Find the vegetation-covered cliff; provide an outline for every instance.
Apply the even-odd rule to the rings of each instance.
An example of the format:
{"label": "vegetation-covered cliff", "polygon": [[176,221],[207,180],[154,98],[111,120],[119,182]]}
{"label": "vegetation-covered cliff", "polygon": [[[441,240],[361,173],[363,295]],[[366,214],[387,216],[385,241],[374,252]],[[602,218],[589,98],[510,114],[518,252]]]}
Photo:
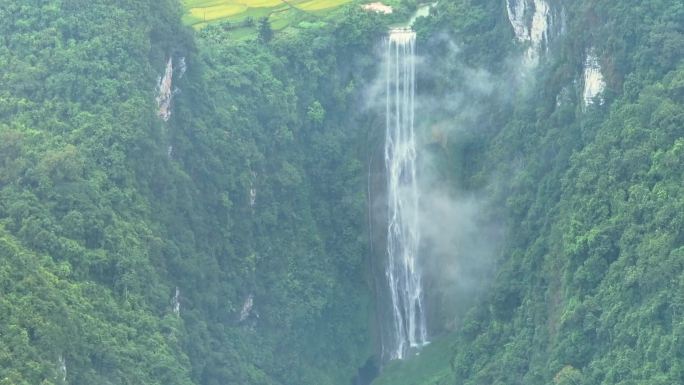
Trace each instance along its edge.
{"label": "vegetation-covered cliff", "polygon": [[[367,132],[349,111],[357,108],[360,86],[373,73],[372,46],[386,28],[375,17],[356,10],[341,11],[339,20],[266,41],[230,42],[221,28],[207,28],[195,36],[180,23],[180,6],[174,2],[116,1],[34,1],[3,3],[2,44],[0,143],[0,229],[2,236],[0,319],[0,380],[4,384],[72,383],[91,384],[348,383],[372,351],[369,328],[371,304],[364,264],[366,253],[364,144]],[[171,98],[170,116],[160,113],[156,98]]]}
{"label": "vegetation-covered cliff", "polygon": [[[684,315],[684,237],[682,224],[684,219],[684,155],[682,151],[684,132],[684,7],[675,1],[605,2],[600,1],[567,3],[550,1],[548,37],[539,48],[539,64],[531,66],[524,59],[533,42],[517,38],[501,2],[454,2],[437,9],[433,21],[421,24],[427,37],[445,29],[461,49],[459,54],[464,68],[486,68],[494,86],[466,106],[482,103],[475,120],[466,120],[466,129],[451,134],[444,169],[459,170],[454,184],[460,189],[486,195],[493,214],[506,224],[505,238],[490,285],[478,304],[458,322],[453,333],[413,362],[393,366],[377,384],[675,384],[684,382]],[[468,86],[472,79],[437,82],[424,93],[445,95]],[[586,98],[597,62],[602,74],[601,94]],[[453,60],[432,68],[441,73],[452,67]],[[441,360],[450,351],[453,358]],[[505,47],[512,40],[516,48]]]}

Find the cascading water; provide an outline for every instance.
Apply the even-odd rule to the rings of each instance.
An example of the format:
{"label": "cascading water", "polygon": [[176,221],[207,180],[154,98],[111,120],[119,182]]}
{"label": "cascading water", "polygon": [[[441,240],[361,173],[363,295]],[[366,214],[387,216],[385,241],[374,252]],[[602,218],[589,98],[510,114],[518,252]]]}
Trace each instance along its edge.
{"label": "cascading water", "polygon": [[391,30],[386,45],[386,129],[384,155],[387,189],[387,263],[385,272],[391,301],[391,340],[383,344],[383,351],[389,354],[389,359],[403,359],[411,349],[426,345],[427,336],[421,278],[418,262],[418,254],[420,241],[419,220],[419,191],[416,172],[417,166],[416,139],[414,129],[415,67],[414,51],[416,34],[410,28],[396,28]]}

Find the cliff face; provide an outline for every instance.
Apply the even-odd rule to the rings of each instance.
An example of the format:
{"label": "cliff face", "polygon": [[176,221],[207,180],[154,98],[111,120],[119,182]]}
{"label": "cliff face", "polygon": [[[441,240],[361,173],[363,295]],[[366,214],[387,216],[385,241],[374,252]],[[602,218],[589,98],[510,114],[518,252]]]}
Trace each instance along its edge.
{"label": "cliff face", "polygon": [[[610,2],[580,2],[564,9],[554,2],[508,1],[496,15],[494,2],[469,6],[447,5],[434,11],[433,25],[417,27],[440,34],[438,39],[425,38],[431,50],[452,54],[445,60],[433,57],[426,59],[435,78],[418,76],[418,99],[432,96],[432,100],[458,100],[454,107],[442,109],[427,119],[447,137],[433,155],[456,194],[486,197],[482,218],[495,217],[505,228],[505,243],[497,254],[495,272],[486,279],[485,291],[469,310],[450,314],[443,324],[455,332],[436,339],[414,359],[389,367],[376,384],[488,383],[520,384],[579,384],[678,383],[684,380],[681,363],[684,347],[679,338],[684,325],[671,309],[681,309],[684,268],[681,217],[681,119],[664,111],[684,110],[677,80],[682,77],[681,21],[682,8],[673,1],[647,2],[631,8]],[[467,288],[452,285],[451,298],[441,303],[442,314],[465,304]],[[487,33],[465,22],[476,19],[488,26]],[[450,350],[453,358],[439,366],[439,358]],[[670,125],[657,116],[670,115],[677,123]],[[665,47],[676,43],[676,58]],[[482,93],[484,83],[496,85]],[[444,37],[445,27],[456,31]],[[458,49],[445,51],[449,44]]]}
{"label": "cliff face", "polygon": [[506,0],[506,7],[507,14],[516,38],[519,42],[527,45],[525,56],[526,65],[533,67],[537,65],[540,54],[547,51],[550,39],[555,36],[557,19],[560,12],[554,11],[546,0]]}
{"label": "cliff face", "polygon": [[16,384],[216,384],[347,384],[371,354],[368,310],[370,298],[364,274],[366,252],[363,160],[367,121],[353,121],[350,112],[360,91],[356,87],[373,64],[371,47],[384,23],[358,10],[327,24],[265,44],[229,41],[222,27],[209,27],[197,34],[182,27],[176,2],[61,2],[7,3],[12,20],[1,25],[0,59],[7,64],[0,72],[0,357],[0,382]]}
{"label": "cliff face", "polygon": [[158,120],[154,117],[154,76],[171,41],[157,38],[164,35],[185,36],[179,25],[170,26],[164,22],[179,17],[168,2],[62,2],[4,2],[1,13],[13,16],[1,25],[0,59],[4,64],[0,80],[0,138],[0,215],[1,347],[0,382],[16,384],[155,383],[192,384],[186,353],[178,347],[184,325],[173,313],[170,303],[173,292],[160,263],[162,236],[150,212],[148,188],[165,175]]}

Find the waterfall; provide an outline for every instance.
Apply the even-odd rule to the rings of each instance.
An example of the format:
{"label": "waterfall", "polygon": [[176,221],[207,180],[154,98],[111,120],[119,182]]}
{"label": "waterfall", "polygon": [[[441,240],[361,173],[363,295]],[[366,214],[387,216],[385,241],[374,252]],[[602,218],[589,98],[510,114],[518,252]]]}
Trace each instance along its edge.
{"label": "waterfall", "polygon": [[384,155],[387,189],[387,262],[385,271],[391,302],[391,340],[383,344],[383,351],[389,352],[389,359],[404,359],[411,348],[416,348],[427,344],[427,335],[420,270],[418,264],[420,238],[419,223],[419,191],[416,170],[417,156],[414,126],[415,72],[415,32],[407,28],[396,28],[391,30],[386,43],[386,129],[384,149]]}

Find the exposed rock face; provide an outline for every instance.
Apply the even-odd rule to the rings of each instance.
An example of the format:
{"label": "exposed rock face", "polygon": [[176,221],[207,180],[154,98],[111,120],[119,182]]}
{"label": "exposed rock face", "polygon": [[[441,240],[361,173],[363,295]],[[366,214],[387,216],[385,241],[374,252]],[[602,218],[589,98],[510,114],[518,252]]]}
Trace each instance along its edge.
{"label": "exposed rock face", "polygon": [[597,102],[601,105],[604,101],[600,95],[603,91],[605,87],[605,82],[601,71],[601,67],[598,58],[593,51],[593,49],[590,49],[585,59],[583,75],[583,97],[584,105],[587,106]]}
{"label": "exposed rock face", "polygon": [[256,204],[257,193],[256,184],[257,175],[256,172],[252,171],[250,172],[251,176],[249,190],[249,205],[252,209],[253,212]]}
{"label": "exposed rock face", "polygon": [[252,187],[251,186],[249,193],[249,201],[250,207],[254,207],[256,203],[256,199],[257,193],[256,188]]}
{"label": "exposed rock face", "polygon": [[158,107],[158,115],[163,121],[168,121],[171,115],[171,103],[173,95],[172,85],[173,71],[173,62],[172,57],[169,57],[166,67],[164,75],[160,78],[158,86],[158,95],[156,99]]}
{"label": "exposed rock face", "polygon": [[508,18],[514,30],[516,38],[520,41],[525,41],[529,39],[529,32],[527,24],[525,21],[525,12],[527,4],[526,0],[507,0],[506,3],[507,8]]}
{"label": "exposed rock face", "polygon": [[253,294],[249,294],[247,298],[246,298],[240,313],[239,323],[244,321],[251,315],[254,304],[254,298]]}
{"label": "exposed rock face", "polygon": [[60,354],[58,358],[58,368],[61,379],[62,382],[66,382],[67,374],[67,370],[66,361],[63,355]]}
{"label": "exposed rock face", "polygon": [[178,287],[176,287],[175,292],[175,294],[172,300],[172,304],[173,312],[177,315],[175,316],[180,316],[181,305],[180,300],[180,291]]}
{"label": "exposed rock face", "polygon": [[529,66],[535,66],[539,61],[540,54],[548,48],[548,44],[553,24],[553,14],[549,5],[545,0],[506,0],[508,18],[513,28],[517,40],[522,43],[529,44],[525,56],[525,63]]}
{"label": "exposed rock face", "polygon": [[393,8],[380,2],[372,2],[374,3],[370,3],[362,5],[362,9],[373,12],[385,14],[389,14],[393,13]]}

